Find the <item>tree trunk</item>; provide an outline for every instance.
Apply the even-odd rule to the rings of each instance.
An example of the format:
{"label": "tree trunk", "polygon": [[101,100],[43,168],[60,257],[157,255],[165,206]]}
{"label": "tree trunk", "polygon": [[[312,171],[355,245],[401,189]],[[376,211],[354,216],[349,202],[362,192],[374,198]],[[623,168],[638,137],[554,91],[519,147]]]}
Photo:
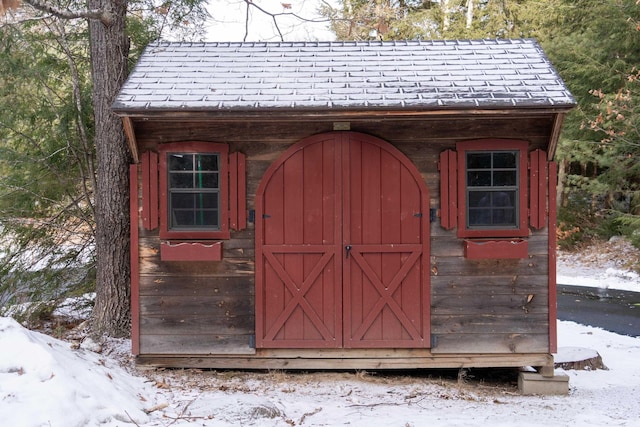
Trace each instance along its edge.
{"label": "tree trunk", "polygon": [[565,186],[566,172],[568,161],[564,160],[560,160],[558,163],[557,189],[556,209],[560,209],[562,207],[566,207],[568,203],[568,200],[565,193]]}
{"label": "tree trunk", "polygon": [[97,164],[97,180],[95,192],[96,250],[97,263],[96,298],[91,325],[94,333],[118,337],[127,336],[130,330],[130,298],[129,217],[128,174],[129,154],[121,119],[111,112],[111,105],[127,75],[127,62],[129,45],[125,30],[127,0],[89,0],[89,8],[94,9],[110,8],[115,21],[109,26],[95,20],[89,20],[93,86],[93,102],[95,118],[95,137]]}
{"label": "tree trunk", "polygon": [[469,29],[471,28],[473,20],[474,5],[473,0],[467,0],[466,24],[466,28]]}
{"label": "tree trunk", "polygon": [[451,11],[450,2],[452,0],[441,0],[441,5],[443,16],[442,27],[442,31],[443,33],[449,30],[450,24],[450,14],[452,10]]}

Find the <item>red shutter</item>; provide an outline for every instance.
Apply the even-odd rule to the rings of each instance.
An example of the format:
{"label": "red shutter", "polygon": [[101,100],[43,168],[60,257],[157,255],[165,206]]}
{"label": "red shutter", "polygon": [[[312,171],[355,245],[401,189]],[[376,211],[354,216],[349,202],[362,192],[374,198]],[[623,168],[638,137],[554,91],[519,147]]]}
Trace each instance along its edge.
{"label": "red shutter", "polygon": [[239,231],[245,229],[247,224],[246,211],[246,179],[245,154],[238,152],[229,154],[229,213],[230,229]]}
{"label": "red shutter", "polygon": [[457,221],[457,157],[457,153],[452,150],[445,150],[440,155],[440,162],[439,166],[440,172],[440,220],[441,226],[445,229],[450,230],[456,227]]}
{"label": "red shutter", "polygon": [[530,153],[530,191],[529,206],[530,224],[533,229],[540,229],[546,227],[547,203],[547,184],[548,172],[547,153],[539,149]]}
{"label": "red shutter", "polygon": [[158,156],[156,152],[147,151],[142,154],[142,217],[143,227],[148,230],[152,230],[158,227]]}

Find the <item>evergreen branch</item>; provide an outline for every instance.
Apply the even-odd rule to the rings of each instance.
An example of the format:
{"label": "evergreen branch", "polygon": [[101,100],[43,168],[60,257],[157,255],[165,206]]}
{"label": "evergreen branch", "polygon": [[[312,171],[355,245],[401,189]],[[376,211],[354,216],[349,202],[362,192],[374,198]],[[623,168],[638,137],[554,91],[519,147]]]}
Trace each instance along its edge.
{"label": "evergreen branch", "polygon": [[38,10],[44,12],[49,13],[61,19],[69,20],[82,18],[87,19],[101,21],[104,25],[109,26],[113,23],[114,19],[113,13],[108,10],[96,9],[78,10],[80,11],[63,10],[47,4],[41,0],[22,0],[26,3]]}

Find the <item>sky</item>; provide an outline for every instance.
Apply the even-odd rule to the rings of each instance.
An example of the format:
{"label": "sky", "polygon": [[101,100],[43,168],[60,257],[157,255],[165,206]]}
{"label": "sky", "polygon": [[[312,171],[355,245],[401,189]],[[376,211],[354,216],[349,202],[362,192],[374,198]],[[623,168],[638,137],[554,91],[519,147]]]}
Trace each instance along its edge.
{"label": "sky", "polygon": [[[207,41],[243,41],[246,31],[245,23],[246,19],[246,3],[241,0],[209,0],[209,12],[212,17],[207,28]],[[329,23],[323,22],[314,23],[302,21],[294,16],[278,16],[278,25],[286,41],[311,41],[330,40],[334,39],[333,35],[327,28]],[[253,3],[272,14],[283,13],[292,13],[308,20],[314,20],[323,19],[318,15],[317,10],[322,0],[253,0]],[[274,26],[272,18],[251,6],[249,17],[249,30],[245,41],[281,41],[278,33]],[[327,0],[328,4],[334,4],[335,0]],[[286,9],[283,4],[292,7]]]}

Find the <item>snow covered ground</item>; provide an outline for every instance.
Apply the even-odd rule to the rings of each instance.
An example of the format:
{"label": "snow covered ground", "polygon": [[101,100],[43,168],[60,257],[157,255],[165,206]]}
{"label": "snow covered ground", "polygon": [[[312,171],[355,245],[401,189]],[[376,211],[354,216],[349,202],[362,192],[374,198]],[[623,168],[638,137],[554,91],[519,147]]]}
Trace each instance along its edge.
{"label": "snow covered ground", "polygon": [[[12,319],[0,317],[0,425],[11,427],[46,426],[63,427],[86,426],[261,426],[382,426],[386,427],[449,426],[640,426],[640,340],[569,322],[559,322],[559,347],[589,347],[600,354],[608,370],[566,371],[570,378],[569,396],[520,396],[512,378],[473,378],[480,373],[473,370],[460,377],[439,371],[414,373],[346,372],[321,373],[255,372],[203,372],[192,370],[137,371],[128,355],[128,340],[110,341],[103,352],[99,354],[24,328]],[[613,262],[578,264],[583,257],[568,255],[559,259],[559,283],[640,290],[640,279]]]}

